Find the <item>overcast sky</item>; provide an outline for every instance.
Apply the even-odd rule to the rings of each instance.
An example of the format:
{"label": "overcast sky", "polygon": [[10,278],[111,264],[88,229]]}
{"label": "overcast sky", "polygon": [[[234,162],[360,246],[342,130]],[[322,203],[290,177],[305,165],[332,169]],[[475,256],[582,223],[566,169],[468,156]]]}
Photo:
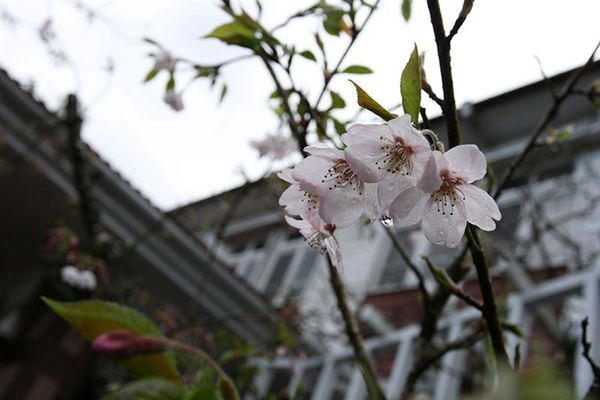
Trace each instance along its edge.
{"label": "overcast sky", "polygon": [[[84,138],[109,162],[159,207],[169,209],[235,187],[243,181],[241,170],[253,177],[261,176],[267,165],[247,143],[276,131],[277,124],[265,102],[273,87],[261,63],[251,60],[227,67],[224,74],[229,86],[229,94],[220,106],[217,92],[211,92],[205,82],[194,83],[184,93],[185,110],[177,114],[161,102],[166,77],[160,76],[148,84],[140,83],[153,63],[146,54],[152,48],[140,39],[151,36],[176,54],[203,63],[220,61],[244,53],[215,41],[198,39],[227,18],[212,0],[86,1],[101,14],[91,22],[73,0],[0,0],[0,14],[4,15],[4,22],[0,22],[0,66],[22,83],[33,83],[38,97],[52,109],[57,109],[66,94],[75,90],[85,106]],[[505,0],[501,1],[477,1],[471,14],[453,43],[453,65],[458,103],[475,102],[540,79],[536,56],[540,59],[547,74],[552,75],[583,64],[599,38],[600,0]],[[353,78],[386,106],[399,103],[399,75],[415,41],[427,55],[425,67],[430,81],[440,91],[435,46],[424,1],[414,0],[413,14],[409,23],[404,22],[400,13],[400,0],[381,0],[381,6],[349,55],[347,64],[364,64],[375,70],[373,74]],[[263,0],[265,25],[273,26],[295,10],[315,2],[295,0]],[[50,17],[59,47],[65,51],[71,61],[70,65],[55,65],[39,38],[38,29]],[[304,20],[293,24],[285,33],[285,38],[299,47],[313,49],[312,34],[320,27],[317,20]],[[301,61],[296,69],[306,90],[318,91],[318,71],[307,61]],[[460,8],[463,0],[443,0],[444,12],[449,26]],[[352,88],[343,76],[332,84],[354,108]],[[333,40],[329,50],[334,60],[340,52],[347,38]],[[116,66],[112,74],[105,72],[109,57]],[[15,23],[7,21],[6,15],[13,16]],[[254,1],[248,1],[248,8],[253,10]]]}

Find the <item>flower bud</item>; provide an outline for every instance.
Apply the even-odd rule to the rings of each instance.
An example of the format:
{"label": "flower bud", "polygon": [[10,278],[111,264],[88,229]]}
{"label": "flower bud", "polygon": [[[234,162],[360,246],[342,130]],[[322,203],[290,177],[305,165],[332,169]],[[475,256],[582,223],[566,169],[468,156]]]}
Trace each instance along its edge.
{"label": "flower bud", "polygon": [[97,337],[92,343],[92,350],[105,355],[120,357],[129,357],[138,354],[158,352],[164,350],[167,346],[162,337],[144,336],[140,336],[126,330],[117,330],[105,333]]}

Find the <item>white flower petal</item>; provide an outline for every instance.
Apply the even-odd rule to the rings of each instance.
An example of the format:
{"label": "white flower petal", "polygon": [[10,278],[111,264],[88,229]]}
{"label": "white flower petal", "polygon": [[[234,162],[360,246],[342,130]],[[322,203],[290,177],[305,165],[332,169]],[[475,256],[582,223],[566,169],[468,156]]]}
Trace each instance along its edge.
{"label": "white flower petal", "polygon": [[462,199],[457,199],[452,213],[447,212],[443,213],[439,211],[436,205],[430,199],[428,202],[431,206],[423,219],[423,228],[426,238],[433,243],[437,245],[441,245],[452,248],[458,246],[464,234],[467,223],[465,210],[465,206]]}
{"label": "white flower petal", "polygon": [[350,168],[355,172],[360,180],[370,183],[375,183],[381,181],[384,176],[388,174],[385,168],[380,168],[375,164],[381,157],[381,155],[375,156],[366,155],[354,147],[349,147],[345,149],[346,159]]}
{"label": "white flower petal", "polygon": [[463,178],[468,184],[484,177],[486,173],[487,166],[487,162],[483,154],[476,145],[459,145],[449,150],[444,154],[449,163],[454,174]]}
{"label": "white flower petal", "polygon": [[354,223],[364,212],[364,200],[362,196],[350,186],[335,189],[321,199],[320,203],[319,212],[320,217],[327,223],[340,227],[347,227]]}
{"label": "white flower petal", "polygon": [[494,220],[501,220],[501,214],[497,205],[493,198],[488,193],[474,185],[466,184],[459,187],[465,197],[467,221],[485,231],[493,231],[496,227]]}
{"label": "white flower petal", "polygon": [[286,189],[282,194],[279,199],[279,205],[283,206],[286,212],[287,213],[293,216],[302,215],[306,214],[309,209],[313,207],[307,196],[306,192],[300,189],[299,185],[293,184]]}
{"label": "white flower petal", "polygon": [[411,121],[411,117],[408,115],[403,115],[398,117],[391,120],[387,121],[387,125],[388,124],[392,130],[394,136],[403,138],[407,135],[411,135],[413,128]]}
{"label": "white flower petal", "polygon": [[304,148],[305,152],[314,156],[328,160],[334,162],[344,159],[344,155],[343,151],[338,149],[326,146],[308,146]]}
{"label": "white flower petal", "polygon": [[276,174],[281,179],[291,184],[296,183],[292,176],[293,170],[292,168],[286,168]]}
{"label": "white flower petal", "polygon": [[292,173],[292,177],[300,184],[300,188],[310,193],[319,195],[328,192],[327,185],[322,181],[328,169],[332,166],[332,162],[316,156],[309,156],[296,165]]}
{"label": "white flower petal", "polygon": [[415,159],[423,158],[426,157],[426,161],[415,162],[415,180],[418,187],[425,192],[431,193],[439,189],[442,183],[438,166],[434,153],[432,152],[427,154],[423,153],[415,156]]}
{"label": "white flower petal", "polygon": [[430,204],[428,205],[429,194],[425,193],[415,186],[412,186],[401,192],[392,203],[389,210],[389,214],[393,218],[395,226],[402,227],[414,225],[420,221],[430,206]]}
{"label": "white flower petal", "polygon": [[389,216],[389,209],[391,205],[400,193],[414,185],[412,180],[410,177],[399,174],[393,174],[395,175],[390,175],[378,184],[378,192],[379,206],[382,214]]}
{"label": "white flower petal", "polygon": [[365,140],[368,138],[380,139],[380,137],[393,141],[392,131],[387,124],[353,124],[348,127],[348,132],[342,136],[342,141],[348,146],[352,146]]}

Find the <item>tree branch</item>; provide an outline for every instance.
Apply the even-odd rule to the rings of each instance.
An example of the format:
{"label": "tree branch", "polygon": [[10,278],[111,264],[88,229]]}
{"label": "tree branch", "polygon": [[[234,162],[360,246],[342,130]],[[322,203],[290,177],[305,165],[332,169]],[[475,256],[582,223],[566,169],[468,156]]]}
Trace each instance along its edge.
{"label": "tree branch", "polygon": [[456,105],[453,82],[451,65],[450,48],[450,41],[446,38],[443,20],[440,7],[438,0],[427,0],[429,11],[437,48],[439,62],[442,81],[444,99],[443,106],[443,113],[446,121],[446,125],[449,143],[449,149],[460,144],[460,134],[458,120],[458,115]]}
{"label": "tree branch", "polygon": [[425,284],[425,280],[418,267],[402,247],[398,239],[395,235],[393,230],[389,227],[385,227],[385,230],[393,245],[403,260],[415,275],[418,281],[419,288],[421,292],[423,297],[424,309],[428,308],[429,298],[429,294],[426,288]]}
{"label": "tree branch", "polygon": [[483,308],[482,313],[486,323],[488,331],[496,357],[501,364],[509,365],[509,362],[504,343],[492,286],[491,278],[483,250],[477,234],[476,228],[468,224],[466,231],[468,242],[468,246],[470,250],[477,273],[478,280],[483,300]]}
{"label": "tree branch", "polygon": [[384,393],[378,381],[374,366],[364,347],[362,337],[359,330],[357,322],[353,314],[350,310],[346,297],[343,283],[337,269],[333,264],[328,256],[326,257],[330,275],[330,283],[335,295],[339,309],[345,325],[345,330],[355,355],[356,360],[363,366],[365,373],[369,375],[369,381],[376,383],[377,399],[385,399]]}
{"label": "tree branch", "polygon": [[470,347],[482,338],[485,326],[482,324],[473,332],[453,341],[449,342],[442,348],[436,350],[426,357],[422,358],[416,362],[408,376],[401,398],[406,398],[413,390],[418,380],[422,374],[449,352]]}
{"label": "tree branch", "polygon": [[521,153],[515,157],[508,168],[504,173],[492,197],[497,199],[503,190],[525,158],[534,147],[538,138],[548,125],[554,118],[565,99],[570,95],[573,90],[575,85],[582,75],[585,70],[592,64],[595,54],[600,46],[600,42],[598,42],[585,64],[571,75],[559,93],[554,98],[554,102],[547,112],[540,121],[528,141]]}

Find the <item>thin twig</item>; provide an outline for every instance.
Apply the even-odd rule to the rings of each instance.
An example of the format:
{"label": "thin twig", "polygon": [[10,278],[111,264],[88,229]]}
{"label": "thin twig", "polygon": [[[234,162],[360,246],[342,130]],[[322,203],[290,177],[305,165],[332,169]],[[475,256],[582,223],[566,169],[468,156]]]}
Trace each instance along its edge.
{"label": "thin twig", "polygon": [[432,100],[437,104],[439,105],[443,112],[444,106],[444,100],[439,97],[433,90],[429,83],[425,82],[423,83],[422,84],[422,89],[429,97]]}
{"label": "thin twig", "polygon": [[[470,295],[462,290],[458,285],[452,281],[450,282],[446,282],[446,285],[441,285],[447,287],[451,294],[462,300],[466,303],[481,311],[483,310],[483,305],[478,300],[474,298]],[[430,258],[426,256],[422,256],[430,270],[433,276],[436,276],[436,269],[440,269],[435,264]]]}
{"label": "thin twig", "polygon": [[425,280],[418,267],[402,247],[392,228],[390,227],[386,227],[385,230],[393,245],[403,260],[409,268],[415,275],[418,281],[418,285],[421,292],[423,296],[423,301],[426,309],[429,299],[429,294],[426,288],[425,284]]}
{"label": "thin twig", "polygon": [[401,398],[406,398],[412,391],[418,380],[422,375],[426,371],[434,364],[440,360],[446,354],[451,351],[467,348],[469,348],[482,338],[485,327],[483,323],[474,331],[456,340],[447,343],[443,348],[437,349],[427,356],[420,359],[415,363],[407,378],[405,387]]}
{"label": "thin twig", "polygon": [[330,282],[338,304],[338,309],[340,310],[345,326],[345,330],[354,352],[356,359],[363,367],[366,374],[370,375],[369,380],[376,384],[377,395],[377,399],[385,399],[384,393],[378,381],[373,362],[367,353],[364,347],[362,337],[359,330],[357,322],[348,305],[345,293],[344,286],[338,271],[328,256],[326,257],[330,275]]}
{"label": "thin twig", "polygon": [[468,15],[471,11],[473,4],[474,0],[464,0],[462,8],[451,30],[446,39],[447,42],[449,43],[458,32],[464,23]]}
{"label": "thin twig", "polygon": [[324,95],[333,76],[337,74],[341,65],[345,59],[356,40],[367,24],[380,3],[380,0],[377,0],[372,7],[370,5],[370,10],[360,27],[354,29],[354,33],[344,51],[338,60],[333,70],[326,74],[324,79],[324,83],[322,89],[315,102],[315,108],[317,108]]}
{"label": "thin twig", "polygon": [[260,57],[272,78],[276,86],[277,93],[281,99],[284,109],[286,113],[289,127],[293,137],[296,139],[300,152],[304,153],[304,149],[307,145],[305,132],[300,132],[295,116],[289,103],[289,97],[279,80],[268,59],[264,54],[259,54]]}
{"label": "thin twig", "polygon": [[592,370],[595,379],[600,379],[600,368],[594,361],[591,357],[590,353],[591,349],[591,344],[588,340],[587,335],[587,330],[589,322],[588,317],[587,317],[582,320],[581,325],[582,333],[581,342],[583,349],[582,354],[589,364]]}
{"label": "thin twig", "polygon": [[514,158],[509,167],[505,171],[495,191],[492,196],[495,200],[501,194],[507,184],[530,151],[534,148],[538,138],[557,114],[558,110],[564,101],[571,93],[575,85],[585,71],[593,62],[595,54],[600,46],[600,41],[599,41],[584,65],[571,75],[547,112],[540,121],[528,141],[524,148],[519,155]]}

